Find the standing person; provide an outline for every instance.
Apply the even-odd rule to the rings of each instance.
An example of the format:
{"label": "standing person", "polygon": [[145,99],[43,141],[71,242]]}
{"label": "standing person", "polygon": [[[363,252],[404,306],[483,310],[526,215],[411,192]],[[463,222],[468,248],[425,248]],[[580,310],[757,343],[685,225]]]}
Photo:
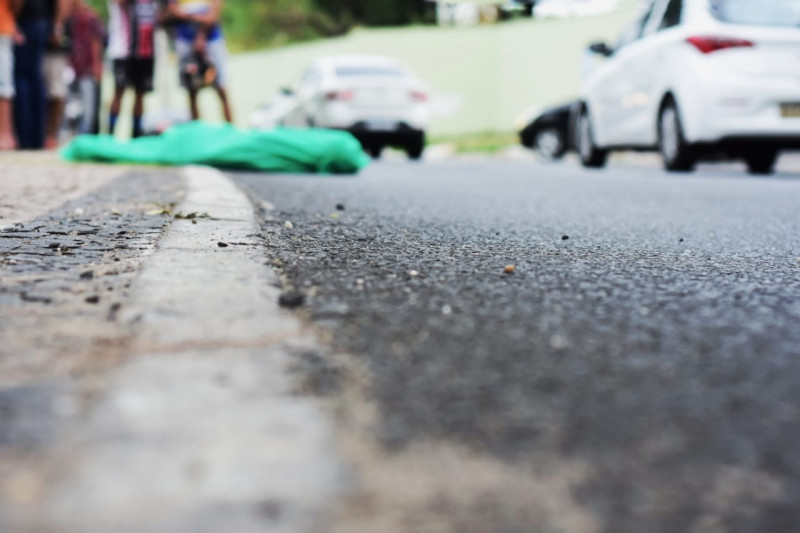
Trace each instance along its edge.
{"label": "standing person", "polygon": [[99,102],[97,98],[99,92],[98,89],[102,76],[103,65],[102,60],[102,51],[105,38],[105,32],[102,24],[96,12],[83,0],[75,0],[75,4],[72,18],[72,44],[70,60],[76,77],[83,112],[79,126],[79,133],[83,134],[92,133],[98,133],[96,126]]}
{"label": "standing person", "polygon": [[21,6],[21,0],[0,0],[0,151],[16,149],[16,141],[13,129],[13,116],[12,101],[14,97],[14,75],[13,71],[14,51],[14,39],[19,39],[14,18]]}
{"label": "standing person", "polygon": [[198,85],[193,82],[197,69],[203,68],[207,74],[213,72],[211,76],[206,78],[214,87],[220,99],[224,117],[227,122],[233,122],[233,117],[227,93],[228,52],[219,22],[223,6],[223,0],[169,0],[167,11],[167,19],[176,22],[176,49],[181,69],[181,84],[188,90],[191,115],[193,120],[199,120],[199,111],[197,103]]}
{"label": "standing person", "polygon": [[124,92],[129,87],[134,88],[135,98],[133,112],[133,130],[132,134],[134,138],[143,135],[142,119],[144,111],[144,96],[153,90],[154,62],[154,34],[158,17],[158,8],[156,0],[109,0],[109,44],[108,53],[113,63],[115,89],[109,113],[109,133],[113,135],[119,115]]}
{"label": "standing person", "polygon": [[[44,145],[45,111],[45,88],[42,70],[44,55],[52,25],[52,13],[55,13],[53,0],[26,0],[17,17],[17,26],[21,36],[15,49],[14,74],[15,83],[14,122],[19,148],[26,149],[41,149]],[[52,28],[58,32],[64,29]]]}
{"label": "standing person", "polygon": [[71,44],[71,16],[75,0],[48,0],[48,7],[52,25],[49,40],[44,56],[43,69],[46,97],[46,113],[44,146],[48,149],[58,148],[58,139],[63,119],[68,91],[68,84],[65,76],[69,60]]}

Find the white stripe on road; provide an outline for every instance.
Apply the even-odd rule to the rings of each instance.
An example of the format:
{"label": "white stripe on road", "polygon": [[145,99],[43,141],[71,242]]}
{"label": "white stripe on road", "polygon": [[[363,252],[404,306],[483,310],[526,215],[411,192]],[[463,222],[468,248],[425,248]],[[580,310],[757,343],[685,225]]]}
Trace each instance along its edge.
{"label": "white stripe on road", "polygon": [[256,236],[258,230],[248,198],[223,174],[207,168],[189,168],[186,172],[189,190],[182,213],[207,213],[215,219],[175,220],[132,288],[131,304],[123,316],[135,322],[135,341],[131,360],[109,379],[104,398],[67,446],[76,458],[46,514],[47,525],[65,533],[106,533],[299,532],[324,515],[339,488],[341,475],[331,424],[315,401],[293,395],[286,341],[303,344],[314,341],[304,336],[299,321],[276,306],[279,293]]}

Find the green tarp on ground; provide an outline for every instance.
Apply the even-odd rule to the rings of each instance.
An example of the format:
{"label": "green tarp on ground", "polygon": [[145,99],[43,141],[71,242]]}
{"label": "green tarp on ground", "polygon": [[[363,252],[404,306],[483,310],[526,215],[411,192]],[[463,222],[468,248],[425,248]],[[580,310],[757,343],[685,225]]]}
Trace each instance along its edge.
{"label": "green tarp on ground", "polygon": [[356,173],[367,165],[369,161],[358,140],[347,132],[318,129],[278,129],[267,131],[244,131],[227,124],[208,124],[200,122],[193,122],[173,127],[160,136],[145,137],[123,142],[107,135],[84,135],[76,138],[62,150],[62,156],[69,161],[82,161],[177,165],[206,165],[220,168],[272,172],[348,174]]}

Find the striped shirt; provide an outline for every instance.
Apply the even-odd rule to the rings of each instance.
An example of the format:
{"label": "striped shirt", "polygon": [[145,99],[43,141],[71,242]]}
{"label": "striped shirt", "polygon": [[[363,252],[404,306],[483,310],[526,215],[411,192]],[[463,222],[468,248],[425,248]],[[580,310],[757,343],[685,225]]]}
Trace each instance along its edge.
{"label": "striped shirt", "polygon": [[109,0],[109,37],[108,54],[111,59],[152,59],[154,55],[154,34],[157,23],[157,15],[158,9],[156,0],[130,0],[122,4],[117,0]]}

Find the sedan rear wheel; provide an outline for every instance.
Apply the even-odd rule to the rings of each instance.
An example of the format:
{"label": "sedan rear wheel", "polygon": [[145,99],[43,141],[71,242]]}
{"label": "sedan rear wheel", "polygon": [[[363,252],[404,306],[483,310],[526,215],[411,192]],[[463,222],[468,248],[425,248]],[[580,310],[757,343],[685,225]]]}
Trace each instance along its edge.
{"label": "sedan rear wheel", "polygon": [[583,166],[590,168],[601,168],[605,165],[609,151],[598,148],[594,143],[593,132],[590,118],[587,110],[583,109],[579,117],[577,127],[577,145],[579,157]]}
{"label": "sedan rear wheel", "polygon": [[424,132],[420,132],[412,135],[405,148],[408,156],[411,160],[417,160],[421,159],[425,146],[426,141]]}
{"label": "sedan rear wheel", "polygon": [[685,140],[682,125],[676,104],[670,100],[663,107],[659,116],[658,131],[659,148],[666,170],[676,172],[688,172],[693,170],[696,163],[696,157],[692,148]]}

